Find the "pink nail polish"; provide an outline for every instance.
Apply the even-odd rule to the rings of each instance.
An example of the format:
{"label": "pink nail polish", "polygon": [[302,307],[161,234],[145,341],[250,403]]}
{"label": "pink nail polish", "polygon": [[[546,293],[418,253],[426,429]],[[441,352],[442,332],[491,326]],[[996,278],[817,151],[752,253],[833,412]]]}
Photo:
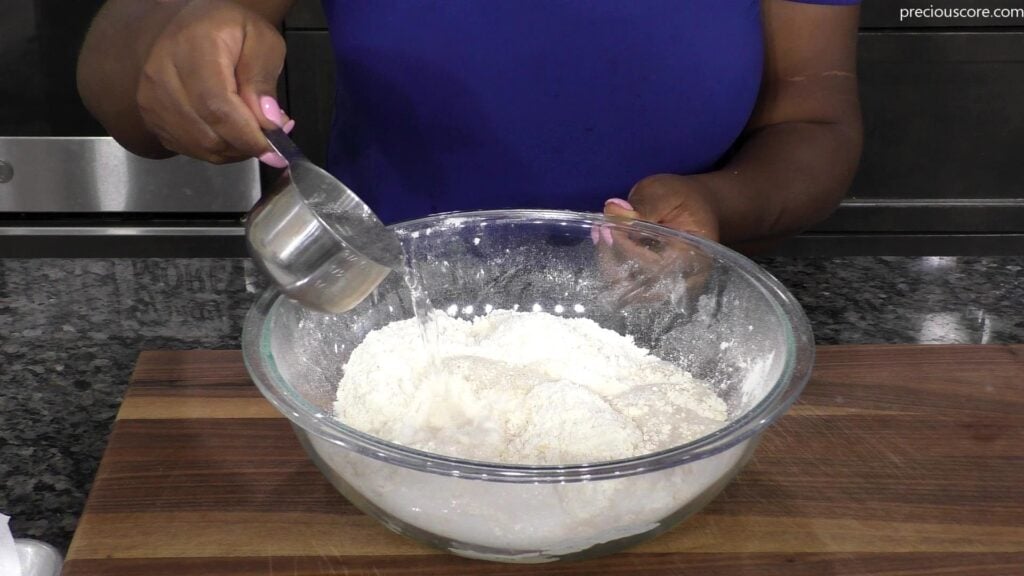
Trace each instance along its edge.
{"label": "pink nail polish", "polygon": [[262,96],[259,101],[260,105],[265,117],[276,125],[280,127],[283,121],[283,117],[280,106],[274,98],[270,96]]}
{"label": "pink nail polish", "polygon": [[259,158],[260,161],[274,168],[284,168],[288,166],[287,161],[278,153],[272,151],[262,154]]}
{"label": "pink nail polish", "polygon": [[611,204],[629,211],[635,211],[632,205],[627,201],[622,199],[616,198],[611,198],[605,201],[605,205]]}
{"label": "pink nail polish", "polygon": [[295,125],[295,120],[291,118],[282,128],[282,129],[285,133],[289,133],[294,129]]}

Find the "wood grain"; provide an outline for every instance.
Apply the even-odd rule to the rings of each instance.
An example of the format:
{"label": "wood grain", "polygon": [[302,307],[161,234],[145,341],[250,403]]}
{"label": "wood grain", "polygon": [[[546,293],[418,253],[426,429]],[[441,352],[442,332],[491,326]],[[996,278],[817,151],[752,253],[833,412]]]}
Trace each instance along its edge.
{"label": "wood grain", "polygon": [[445,575],[488,576],[626,574],[641,576],[679,575],[722,576],[828,576],[846,574],[885,576],[923,576],[928,575],[1017,576],[1024,565],[1024,554],[974,553],[947,555],[866,553],[853,555],[825,554],[649,554],[623,553],[600,559],[573,564],[521,565],[475,562],[447,555],[415,556],[348,556],[314,555],[297,557],[199,558],[160,558],[75,561],[73,576],[145,576],[183,574],[202,574],[208,576],[289,575],[339,575],[354,576],[390,574],[436,576]]}
{"label": "wood grain", "polygon": [[395,535],[347,503],[323,478],[302,452],[287,422],[258,396],[236,351],[145,352],[140,358],[65,564],[65,575],[82,575],[403,574],[611,574],[792,575],[1005,575],[1024,574],[1024,346],[852,346],[820,348],[812,379],[798,404],[766,433],[753,461],[706,510],[660,537],[616,555],[587,562],[546,565],[505,565],[459,559]]}

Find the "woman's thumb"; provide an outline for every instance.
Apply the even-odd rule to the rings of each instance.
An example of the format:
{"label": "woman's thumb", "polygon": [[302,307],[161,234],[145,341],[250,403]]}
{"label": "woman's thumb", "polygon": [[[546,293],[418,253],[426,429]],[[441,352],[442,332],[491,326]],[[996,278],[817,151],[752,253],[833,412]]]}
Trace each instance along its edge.
{"label": "woman's thumb", "polygon": [[636,219],[641,216],[628,201],[618,198],[611,198],[605,201],[604,210],[605,216],[612,216]]}

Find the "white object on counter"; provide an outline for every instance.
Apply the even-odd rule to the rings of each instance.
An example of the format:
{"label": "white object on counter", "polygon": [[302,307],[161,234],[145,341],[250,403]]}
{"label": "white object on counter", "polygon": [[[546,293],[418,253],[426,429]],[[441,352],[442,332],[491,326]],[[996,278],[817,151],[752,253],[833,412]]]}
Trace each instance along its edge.
{"label": "white object on counter", "polygon": [[21,566],[21,576],[61,576],[63,558],[56,548],[40,541],[28,539],[17,539],[15,542]]}
{"label": "white object on counter", "polygon": [[38,541],[27,539],[14,540],[8,524],[10,518],[0,512],[0,576],[60,576],[62,568],[62,557],[56,549],[49,545]]}
{"label": "white object on counter", "polygon": [[0,514],[0,576],[22,576],[21,566],[14,540],[9,528],[8,523],[10,518],[4,514]]}

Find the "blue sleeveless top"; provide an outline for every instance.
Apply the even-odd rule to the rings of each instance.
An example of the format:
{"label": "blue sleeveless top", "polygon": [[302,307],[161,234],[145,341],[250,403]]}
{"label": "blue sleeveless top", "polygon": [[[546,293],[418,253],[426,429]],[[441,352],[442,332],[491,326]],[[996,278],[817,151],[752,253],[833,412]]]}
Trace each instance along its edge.
{"label": "blue sleeveless top", "polygon": [[[338,69],[334,120],[327,168],[365,199],[386,223],[444,211],[521,207],[600,211],[608,197],[624,197],[639,179],[657,173],[697,173],[712,170],[739,136],[753,109],[761,80],[763,40],[758,0],[323,0]],[[814,3],[850,3],[856,0],[818,0]]]}

